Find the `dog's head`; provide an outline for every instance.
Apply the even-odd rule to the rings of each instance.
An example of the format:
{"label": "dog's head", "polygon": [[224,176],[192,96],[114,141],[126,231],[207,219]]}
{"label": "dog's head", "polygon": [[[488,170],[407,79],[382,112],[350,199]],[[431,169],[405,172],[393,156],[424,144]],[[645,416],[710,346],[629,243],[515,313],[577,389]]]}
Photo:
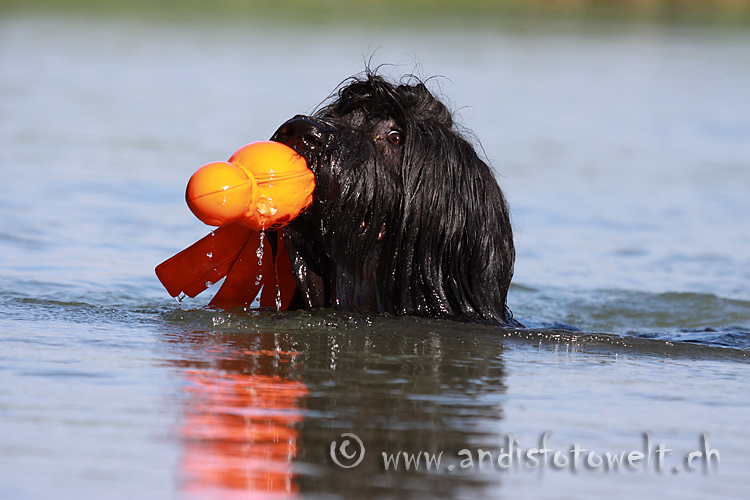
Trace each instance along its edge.
{"label": "dog's head", "polygon": [[509,323],[513,320],[505,302],[513,270],[514,250],[507,204],[490,168],[478,156],[473,146],[456,128],[450,110],[420,82],[396,85],[369,71],[344,83],[335,95],[311,116],[297,116],[282,125],[271,139],[290,145],[305,158],[317,178],[313,205],[283,231],[301,295],[301,306],[334,308],[351,311],[443,317]]}

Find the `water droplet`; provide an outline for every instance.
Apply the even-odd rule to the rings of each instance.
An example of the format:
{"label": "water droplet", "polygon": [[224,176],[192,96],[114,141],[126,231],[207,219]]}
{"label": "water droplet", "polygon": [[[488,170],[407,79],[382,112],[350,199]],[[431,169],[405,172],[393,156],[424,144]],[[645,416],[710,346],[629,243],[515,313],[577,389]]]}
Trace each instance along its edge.
{"label": "water droplet", "polygon": [[177,303],[181,305],[182,301],[188,296],[183,292],[182,292],[177,296],[175,298],[177,302]]}
{"label": "water droplet", "polygon": [[208,282],[207,280],[205,284],[207,288],[211,287],[213,284],[213,282],[209,281]]}
{"label": "water droplet", "polygon": [[213,257],[213,256],[212,252],[208,252],[206,255],[209,259]]}
{"label": "water droplet", "polygon": [[226,319],[220,316],[215,316],[213,319],[213,326],[218,326],[224,323]]}

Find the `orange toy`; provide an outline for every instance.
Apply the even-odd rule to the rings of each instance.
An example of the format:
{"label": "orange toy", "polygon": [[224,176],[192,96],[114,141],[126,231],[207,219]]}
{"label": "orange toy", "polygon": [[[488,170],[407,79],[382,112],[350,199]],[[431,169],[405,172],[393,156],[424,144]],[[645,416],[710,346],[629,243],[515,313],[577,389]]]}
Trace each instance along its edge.
{"label": "orange toy", "polygon": [[200,220],[209,225],[223,226],[239,221],[253,230],[276,229],[284,226],[310,205],[315,184],[313,174],[302,157],[286,145],[272,141],[260,141],[243,146],[226,162],[214,162],[204,165],[191,178],[186,189],[186,200],[191,210]]}
{"label": "orange toy", "polygon": [[205,165],[193,174],[186,189],[186,200],[191,211],[204,223],[220,227],[208,235],[156,267],[156,274],[172,297],[183,295],[194,297],[224,277],[225,282],[209,304],[218,307],[247,307],[260,295],[261,307],[288,308],[296,289],[296,285],[282,235],[276,231],[302,213],[312,202],[315,175],[308,169],[304,158],[286,145],[271,141],[260,141],[243,146],[226,162],[213,162]]}

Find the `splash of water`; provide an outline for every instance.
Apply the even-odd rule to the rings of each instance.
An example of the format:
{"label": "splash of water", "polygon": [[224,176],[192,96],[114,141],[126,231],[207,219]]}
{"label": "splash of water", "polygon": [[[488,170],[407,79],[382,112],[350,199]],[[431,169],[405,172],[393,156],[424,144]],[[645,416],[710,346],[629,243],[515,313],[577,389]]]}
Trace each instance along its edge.
{"label": "splash of water", "polygon": [[262,229],[259,234],[260,235],[260,239],[258,248],[256,251],[256,255],[258,258],[258,265],[262,267],[262,262],[264,251],[264,247],[265,233],[264,229]]}
{"label": "splash of water", "polygon": [[[256,251],[256,255],[258,259],[258,266],[262,269],[262,264],[264,252],[264,243],[265,237],[264,230],[261,230],[259,236],[260,238],[259,245]],[[255,286],[260,285],[261,281],[262,281],[263,277],[260,271],[255,278]]]}
{"label": "splash of water", "polygon": [[281,298],[281,292],[279,284],[279,280],[278,271],[275,267],[276,277],[276,289],[275,306],[277,311],[280,311],[282,307]]}
{"label": "splash of water", "polygon": [[[258,265],[261,269],[262,267],[264,253],[265,231],[263,227],[259,234],[260,239],[258,247],[256,251],[256,255],[258,259]],[[280,311],[282,307],[281,296],[281,291],[279,285],[278,272],[274,267],[274,271],[276,274],[276,285],[275,306],[277,311]],[[260,285],[263,279],[262,271],[255,276],[255,286]],[[259,298],[262,292],[262,287],[261,291],[253,302],[253,307],[259,307],[260,303],[260,299]]]}

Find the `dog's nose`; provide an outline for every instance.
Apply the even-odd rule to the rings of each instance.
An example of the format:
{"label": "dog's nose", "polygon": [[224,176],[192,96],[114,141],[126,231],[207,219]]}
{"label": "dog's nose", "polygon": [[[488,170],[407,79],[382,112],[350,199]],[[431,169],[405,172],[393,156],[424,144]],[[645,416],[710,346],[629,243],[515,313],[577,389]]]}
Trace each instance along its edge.
{"label": "dog's nose", "polygon": [[304,116],[298,115],[281,125],[271,138],[271,140],[283,143],[293,148],[298,152],[322,150],[328,147],[333,129],[329,126]]}

